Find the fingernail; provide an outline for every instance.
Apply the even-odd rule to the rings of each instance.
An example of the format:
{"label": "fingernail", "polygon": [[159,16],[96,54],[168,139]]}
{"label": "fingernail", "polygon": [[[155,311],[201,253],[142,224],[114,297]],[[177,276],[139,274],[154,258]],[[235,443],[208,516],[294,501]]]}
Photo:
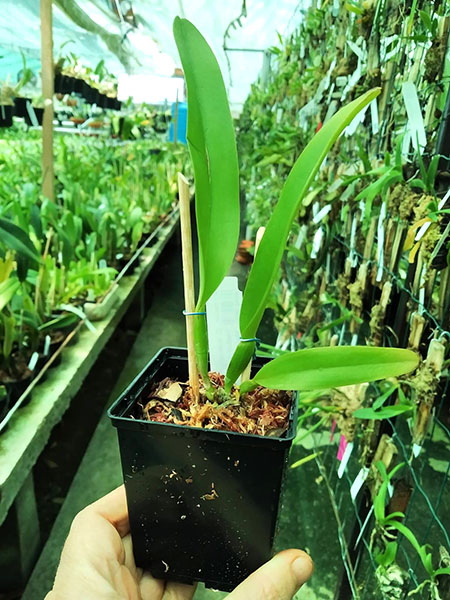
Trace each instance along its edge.
{"label": "fingernail", "polygon": [[292,564],[292,569],[299,585],[301,585],[308,580],[312,573],[312,563],[310,559],[306,557],[298,557]]}

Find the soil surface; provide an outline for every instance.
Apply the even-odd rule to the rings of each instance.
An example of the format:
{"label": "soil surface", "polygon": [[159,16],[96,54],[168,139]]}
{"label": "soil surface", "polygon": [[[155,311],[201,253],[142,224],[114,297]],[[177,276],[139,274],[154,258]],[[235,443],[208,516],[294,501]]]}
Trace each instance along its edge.
{"label": "soil surface", "polygon": [[273,390],[260,387],[240,397],[238,388],[234,387],[228,396],[223,389],[224,376],[217,373],[209,373],[214,389],[214,399],[208,399],[204,387],[200,384],[200,393],[198,401],[195,400],[191,387],[186,383],[166,378],[145,392],[133,409],[131,417],[149,421],[220,430],[265,436],[280,436],[287,430],[289,423],[289,416],[292,399],[292,392]]}

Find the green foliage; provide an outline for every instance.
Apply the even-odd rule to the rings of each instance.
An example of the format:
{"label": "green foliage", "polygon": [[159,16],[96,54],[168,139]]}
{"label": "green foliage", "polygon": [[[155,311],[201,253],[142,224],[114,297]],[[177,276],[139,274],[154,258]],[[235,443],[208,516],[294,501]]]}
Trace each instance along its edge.
{"label": "green foliage", "polygon": [[259,385],[270,388],[276,389],[308,391],[331,388],[362,383],[367,381],[396,376],[412,370],[418,366],[418,356],[413,352],[408,350],[389,348],[343,346],[343,347],[327,347],[302,350],[286,354],[271,361],[261,368],[251,380],[242,384],[240,389],[243,393]]}
{"label": "green foliage", "polygon": [[[190,22],[184,19],[176,18],[173,26],[174,34],[186,78],[189,108],[187,130],[187,138],[193,164],[195,183],[195,200],[199,254],[199,290],[196,309],[199,313],[204,311],[206,302],[226,275],[234,258],[239,234],[239,189],[238,166],[234,128],[221,73],[215,57],[204,38]],[[208,351],[206,319],[200,316],[195,319],[195,339],[198,367],[208,388]]]}
{"label": "green foliage", "polygon": [[86,301],[94,302],[108,291],[118,271],[141,243],[142,237],[152,232],[164,216],[172,210],[176,194],[176,175],[179,170],[185,170],[186,148],[165,144],[155,150],[152,142],[144,140],[130,144],[112,145],[100,140],[76,137],[57,137],[55,141],[56,201],[52,203],[40,195],[41,166],[40,162],[41,140],[31,130],[25,139],[15,130],[1,132],[4,139],[0,146],[0,343],[3,367],[11,372],[16,360],[26,364],[44,336],[58,329],[74,326],[85,315],[79,307]]}
{"label": "green foliage", "polygon": [[[378,492],[373,501],[374,510],[374,514],[377,525],[388,533],[397,532],[403,535],[408,541],[417,553],[432,583],[438,575],[445,574],[450,575],[450,568],[446,568],[434,569],[432,562],[432,553],[428,551],[429,545],[427,544],[421,545],[412,530],[399,520],[406,516],[400,512],[393,512],[386,515],[386,502],[388,487],[395,474],[404,466],[404,463],[399,464],[388,473],[383,462],[379,461],[376,465],[382,479],[382,483]],[[392,541],[387,543],[385,551],[377,555],[377,563],[386,567],[394,561],[397,549],[397,542]]]}
{"label": "green foliage", "polygon": [[[294,165],[282,189],[279,201],[276,205],[268,224],[252,267],[244,293],[240,316],[240,330],[242,339],[254,338],[265,309],[270,292],[278,272],[291,226],[303,199],[328,152],[343,130],[364,107],[378,95],[379,90],[372,90],[343,108],[326,123],[308,144]],[[245,368],[253,353],[254,343],[243,342],[238,347],[232,359],[227,372],[227,386],[231,386]]]}
{"label": "green foliage", "polygon": [[197,307],[201,309],[220,283],[228,271],[236,252],[239,230],[239,188],[237,155],[234,129],[224,84],[216,58],[204,38],[192,24],[185,19],[176,18],[174,22],[174,34],[186,77],[189,107],[187,137],[194,167],[196,210],[199,245],[200,286]]}
{"label": "green foliage", "polygon": [[[195,175],[197,221],[200,261],[200,287],[196,310],[203,311],[205,303],[226,275],[235,251],[239,227],[238,204],[238,173],[233,129],[224,86],[219,67],[207,43],[195,27],[186,20],[176,18],[174,24],[174,33],[186,76],[188,89],[188,137]],[[251,359],[255,345],[253,339],[267,304],[272,285],[276,279],[290,229],[303,199],[328,152],[344,129],[362,109],[378,95],[380,90],[376,89],[366,93],[338,111],[311,140],[295,163],[284,185],[263,237],[245,289],[240,316],[240,330],[243,341],[237,346],[226,375],[225,391],[230,393],[232,386]],[[352,348],[325,348],[285,355],[273,361],[261,369],[252,381],[244,383],[241,388],[243,393],[259,385],[281,389],[320,389],[345,385],[407,372],[417,365],[417,357],[412,353],[402,349]],[[196,318],[196,353],[200,371],[207,384],[207,342],[205,320]],[[272,156],[269,160],[263,160],[262,164],[267,165],[280,159]]]}

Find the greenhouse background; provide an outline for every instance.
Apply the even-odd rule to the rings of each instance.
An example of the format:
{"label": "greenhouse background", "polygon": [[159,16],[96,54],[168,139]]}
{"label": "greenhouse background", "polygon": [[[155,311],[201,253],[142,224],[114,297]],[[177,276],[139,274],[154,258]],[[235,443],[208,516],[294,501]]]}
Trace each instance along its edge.
{"label": "greenhouse background", "polygon": [[[314,348],[371,347],[409,349],[418,357],[417,369],[375,381],[369,365],[356,384],[299,392],[292,445],[282,470],[256,463],[258,497],[239,480],[231,485],[255,503],[248,509],[259,518],[270,477],[278,478],[282,501],[271,517],[275,534],[273,551],[303,547],[315,562],[314,574],[293,597],[300,600],[450,599],[450,389],[448,384],[450,325],[450,8],[446,0],[314,0],[271,2],[240,0],[227,3],[139,0],[3,0],[0,43],[0,600],[41,600],[51,590],[65,540],[76,513],[124,482],[128,485],[125,452],[106,412],[162,347],[173,347],[193,358],[189,324],[207,312],[211,370],[225,371],[236,343],[251,342],[256,348],[254,362],[288,357]],[[192,216],[194,279],[198,291],[206,245],[199,244],[202,182],[194,136],[186,138],[187,114],[194,123],[195,95],[186,94],[189,72],[183,67],[172,30],[176,15],[190,20],[202,32],[217,58],[228,95],[239,160],[239,240],[227,278],[203,308],[190,303],[186,262],[186,224]],[[380,89],[346,126],[304,189],[283,247],[264,315],[255,336],[238,331],[242,292],[273,218],[285,182],[311,139],[336,121],[339,110],[375,88]],[[217,512],[225,501],[220,482],[209,481],[197,506]],[[227,586],[207,584],[200,574],[195,600],[225,599]],[[169,468],[164,483],[196,487],[188,471],[181,477]],[[228,245],[226,223],[208,223],[219,247]],[[207,115],[225,138],[229,133],[218,104]],[[176,424],[185,406],[164,396]],[[143,483],[153,467],[134,466]],[[243,459],[232,460],[234,471],[245,473]],[[265,437],[284,438],[288,430],[276,429]],[[201,461],[215,461],[204,445]],[[260,533],[251,531],[248,542],[253,548]],[[138,412],[128,415],[147,431]],[[219,411],[238,404],[229,396]],[[149,400],[164,398],[159,387]],[[190,362],[189,385],[195,389]],[[212,416],[206,430],[215,432]]]}

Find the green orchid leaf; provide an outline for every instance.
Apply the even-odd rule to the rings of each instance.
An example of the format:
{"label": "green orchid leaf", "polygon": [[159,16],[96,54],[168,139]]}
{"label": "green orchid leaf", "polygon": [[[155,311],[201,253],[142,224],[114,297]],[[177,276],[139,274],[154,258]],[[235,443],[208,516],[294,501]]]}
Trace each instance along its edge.
{"label": "green orchid leaf", "polygon": [[343,346],[341,347],[325,347],[302,350],[283,355],[271,361],[261,368],[252,379],[251,383],[274,389],[307,391],[333,388],[367,382],[389,377],[394,377],[410,372],[418,366],[418,356],[411,350],[362,346]]}
{"label": "green orchid leaf", "polygon": [[446,567],[444,568],[440,568],[434,571],[434,576],[436,577],[440,575],[450,575],[450,567]]}
{"label": "green orchid leaf", "polygon": [[397,552],[398,546],[397,542],[391,541],[386,544],[386,548],[384,553],[380,553],[375,556],[375,561],[376,559],[377,564],[382,565],[386,567],[392,564],[395,560]]}
{"label": "green orchid leaf", "polygon": [[0,312],[8,304],[20,287],[20,282],[14,278],[10,278],[0,283]]}
{"label": "green orchid leaf", "polygon": [[359,419],[376,420],[386,419],[394,417],[404,413],[413,410],[413,406],[406,404],[396,404],[398,405],[388,406],[383,408],[379,410],[375,410],[371,408],[365,408],[357,409],[353,414],[354,417]]}
{"label": "green orchid leaf", "polygon": [[[290,229],[304,197],[331,147],[345,128],[361,110],[369,104],[380,92],[378,88],[368,92],[341,109],[319,130],[300,155],[290,173],[284,185],[278,202],[274,209],[262,239],[250,273],[244,293],[240,316],[240,327],[241,337],[247,339],[254,338],[266,306],[270,292],[279,272],[279,268]],[[256,344],[242,341],[238,346],[233,356],[227,372],[226,387],[228,391],[245,368],[252,356]]]}
{"label": "green orchid leaf", "polygon": [[7,316],[2,313],[1,318],[3,322],[3,353],[4,357],[9,357],[13,349],[15,339],[16,323],[14,316]]}
{"label": "green orchid leaf", "polygon": [[389,518],[385,514],[386,498],[388,490],[388,486],[390,481],[394,476],[405,464],[401,463],[392,469],[388,475],[385,465],[382,461],[377,461],[376,466],[380,473],[383,481],[378,492],[373,501],[374,513],[376,521],[382,526],[384,526]]}
{"label": "green orchid leaf", "polygon": [[25,231],[13,223],[0,217],[0,233],[2,241],[6,247],[13,250],[18,254],[25,256],[35,263],[39,263],[40,257],[34,245]]}
{"label": "green orchid leaf", "polygon": [[375,410],[381,408],[386,401],[393,393],[397,388],[398,390],[398,385],[394,384],[373,402],[372,408]]}
{"label": "green orchid leaf", "polygon": [[235,255],[239,232],[239,182],[237,154],[234,128],[224,84],[218,63],[209,45],[194,25],[187,20],[176,17],[172,27],[186,78],[188,102],[187,138],[194,168],[196,213],[199,244],[199,261],[200,281],[197,309],[202,309],[208,299],[219,285],[227,273]]}
{"label": "green orchid leaf", "polygon": [[30,222],[35,232],[38,239],[41,240],[43,237],[43,232],[42,223],[40,215],[40,211],[37,205],[33,204],[30,209]]}
{"label": "green orchid leaf", "polygon": [[406,526],[402,523],[393,521],[388,524],[388,529],[394,529],[401,533],[410,543],[416,551],[420,558],[424,567],[427,571],[430,576],[434,575],[433,574],[433,570],[431,562],[431,555],[426,552],[426,546],[421,546],[413,532]]}

